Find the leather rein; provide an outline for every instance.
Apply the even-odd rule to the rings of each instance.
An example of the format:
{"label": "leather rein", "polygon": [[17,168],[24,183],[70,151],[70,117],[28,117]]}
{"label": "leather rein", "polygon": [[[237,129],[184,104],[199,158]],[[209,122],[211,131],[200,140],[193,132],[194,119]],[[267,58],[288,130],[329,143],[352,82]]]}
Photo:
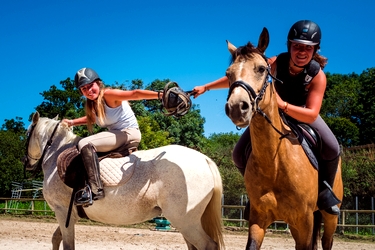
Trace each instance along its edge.
{"label": "leather rein", "polygon": [[267,61],[266,57],[262,54],[261,54],[264,59],[267,63],[268,66],[264,69],[267,70],[267,75],[260,91],[257,95],[255,91],[248,83],[247,83],[241,80],[233,82],[230,86],[228,94],[227,101],[228,101],[233,90],[237,87],[242,87],[248,94],[250,98],[252,107],[252,111],[260,114],[263,116],[276,132],[280,134],[282,136],[278,139],[282,139],[290,135],[292,133],[283,133],[278,129],[274,126],[271,120],[264,111],[260,108],[259,103],[262,100],[266,90],[269,85],[273,83],[273,79],[281,82],[282,84],[282,81],[278,79],[271,74],[271,68]]}

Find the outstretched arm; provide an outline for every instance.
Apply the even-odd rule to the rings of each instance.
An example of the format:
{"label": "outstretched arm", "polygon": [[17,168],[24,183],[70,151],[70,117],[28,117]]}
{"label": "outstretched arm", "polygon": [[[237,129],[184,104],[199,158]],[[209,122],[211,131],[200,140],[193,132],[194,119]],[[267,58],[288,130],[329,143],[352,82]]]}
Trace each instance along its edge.
{"label": "outstretched arm", "polygon": [[193,91],[194,93],[194,98],[196,98],[207,91],[214,89],[218,89],[229,88],[229,81],[227,77],[225,76],[221,78],[214,81],[201,86],[198,86],[194,87]]}
{"label": "outstretched arm", "polygon": [[104,98],[106,102],[107,105],[111,107],[116,107],[120,105],[122,101],[124,101],[129,100],[127,101],[136,100],[147,100],[158,99],[162,97],[161,93],[154,91],[137,89],[128,91],[124,90],[114,89],[107,89],[104,94]]}
{"label": "outstretched arm", "polygon": [[74,126],[85,125],[87,122],[87,117],[85,116],[83,117],[82,117],[74,119],[68,120],[70,119],[63,119],[62,122],[65,122],[69,127]]}

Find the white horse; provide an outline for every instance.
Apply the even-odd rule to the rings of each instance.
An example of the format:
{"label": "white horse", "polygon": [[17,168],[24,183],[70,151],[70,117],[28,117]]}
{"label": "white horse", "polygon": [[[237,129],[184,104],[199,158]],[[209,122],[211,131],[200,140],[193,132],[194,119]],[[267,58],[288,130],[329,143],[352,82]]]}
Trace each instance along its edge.
{"label": "white horse", "polygon": [[[117,169],[124,174],[118,185],[106,186],[104,181],[105,198],[94,202],[91,206],[83,208],[89,219],[105,223],[119,225],[125,225],[143,222],[163,214],[183,236],[189,249],[223,249],[224,245],[222,233],[221,208],[222,183],[219,171],[215,163],[205,155],[186,147],[175,145],[171,145],[143,151],[137,151],[126,157],[115,159],[108,158],[101,161],[101,167],[104,160],[111,161],[123,161]],[[71,197],[72,189],[63,183],[59,176],[56,165],[59,154],[68,148],[76,145],[80,138],[76,135],[64,123],[60,123],[57,119],[41,118],[37,111],[33,116],[28,132],[27,160],[29,168],[41,161],[44,176],[43,191],[44,198],[55,213],[59,225],[53,235],[52,239],[53,249],[58,250],[62,240],[64,250],[75,249],[75,232],[74,225],[79,219],[77,207],[73,206],[70,220],[66,221]]]}

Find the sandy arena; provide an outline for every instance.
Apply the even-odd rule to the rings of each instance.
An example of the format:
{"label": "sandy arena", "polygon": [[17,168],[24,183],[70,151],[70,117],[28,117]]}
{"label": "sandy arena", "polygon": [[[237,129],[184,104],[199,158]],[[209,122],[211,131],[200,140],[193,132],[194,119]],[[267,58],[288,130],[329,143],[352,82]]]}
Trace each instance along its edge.
{"label": "sandy arena", "polygon": [[[180,233],[174,232],[154,231],[153,228],[148,229],[144,229],[104,226],[79,225],[76,225],[76,249],[81,250],[96,250],[100,249],[111,250],[141,250],[187,249],[184,241]],[[53,233],[57,226],[56,221],[44,222],[34,220],[30,220],[8,217],[0,217],[0,249],[4,250],[27,249],[49,250],[52,249],[51,238]],[[290,235],[282,234],[273,235],[267,234],[261,249],[270,250],[275,250],[294,249],[294,242]],[[247,238],[246,232],[232,233],[228,232],[223,234],[227,250],[241,250],[245,249]],[[335,239],[333,250],[371,250],[375,249],[375,243],[367,243],[352,241],[345,241],[342,239]]]}

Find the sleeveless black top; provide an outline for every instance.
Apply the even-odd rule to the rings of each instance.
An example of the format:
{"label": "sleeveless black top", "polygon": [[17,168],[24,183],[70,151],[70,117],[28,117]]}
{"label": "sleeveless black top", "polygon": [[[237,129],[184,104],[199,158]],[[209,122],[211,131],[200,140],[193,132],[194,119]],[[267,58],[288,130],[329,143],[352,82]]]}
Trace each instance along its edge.
{"label": "sleeveless black top", "polygon": [[305,106],[308,93],[308,89],[305,88],[318,73],[320,69],[320,66],[318,62],[312,59],[309,64],[306,65],[302,72],[297,75],[293,76],[289,74],[289,65],[290,55],[287,51],[277,56],[276,63],[277,66],[276,71],[276,77],[282,81],[283,83],[279,81],[275,81],[275,87],[277,92],[282,99],[287,102],[293,105],[300,106]]}

